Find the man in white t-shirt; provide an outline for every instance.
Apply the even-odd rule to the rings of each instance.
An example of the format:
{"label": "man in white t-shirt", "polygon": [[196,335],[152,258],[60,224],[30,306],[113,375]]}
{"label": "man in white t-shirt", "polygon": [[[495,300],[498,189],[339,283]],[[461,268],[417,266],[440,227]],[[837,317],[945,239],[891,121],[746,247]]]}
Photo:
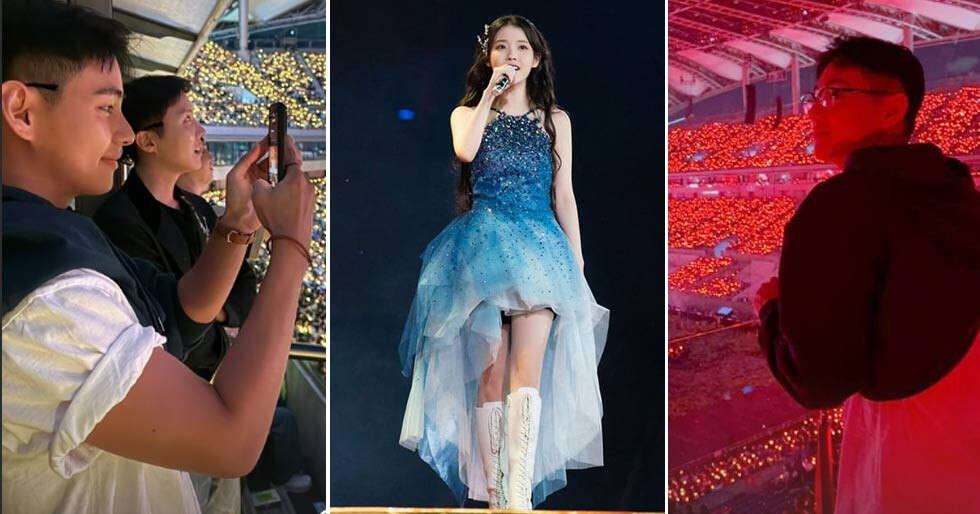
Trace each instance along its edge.
{"label": "man in white t-shirt", "polygon": [[[255,162],[268,148],[264,141],[254,146],[227,175],[227,208],[218,235],[209,241],[197,264],[178,281],[143,261],[131,259],[108,242],[92,221],[66,209],[73,197],[107,192],[123,146],[133,142],[133,131],[122,116],[122,66],[126,65],[127,30],[118,22],[57,2],[3,1],[2,153],[3,179],[2,512],[141,513],[200,512],[186,471],[226,477],[240,476],[253,467],[265,441],[285,367],[302,278],[308,265],[313,203],[312,185],[297,168],[274,188],[259,178]],[[262,224],[273,236],[272,260],[252,310],[211,384],[194,374],[161,346],[194,337],[215,318],[231,289],[250,236]],[[298,167],[301,157],[291,142],[287,150]]]}

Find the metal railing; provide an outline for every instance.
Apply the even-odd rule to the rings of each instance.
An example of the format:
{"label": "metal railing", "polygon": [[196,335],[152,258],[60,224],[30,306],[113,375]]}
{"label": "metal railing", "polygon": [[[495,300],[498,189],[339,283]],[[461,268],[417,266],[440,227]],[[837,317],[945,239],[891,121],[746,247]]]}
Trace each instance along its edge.
{"label": "metal railing", "polygon": [[292,343],[290,347],[289,356],[290,359],[302,360],[320,362],[325,362],[326,358],[326,348],[320,345],[297,343]]}

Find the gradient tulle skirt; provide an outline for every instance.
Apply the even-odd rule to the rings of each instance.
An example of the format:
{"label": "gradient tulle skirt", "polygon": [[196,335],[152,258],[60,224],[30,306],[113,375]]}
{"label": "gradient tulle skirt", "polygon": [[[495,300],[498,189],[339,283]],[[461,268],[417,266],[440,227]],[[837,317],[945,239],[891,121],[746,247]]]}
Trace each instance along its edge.
{"label": "gradient tulle skirt", "polygon": [[608,310],[597,304],[575,260],[569,244],[551,212],[514,214],[479,205],[454,221],[429,244],[422,257],[423,264],[416,292],[400,345],[403,374],[414,378],[399,442],[414,451],[440,475],[462,503],[466,496],[486,502],[486,480],[476,435],[474,411],[479,377],[494,359],[501,346],[502,315],[550,308],[555,314],[545,352],[540,387],[542,409],[534,477],[533,504],[537,504],[566,484],[566,470],[599,466],[603,464],[601,426],[602,407],[596,371],[608,330]]}

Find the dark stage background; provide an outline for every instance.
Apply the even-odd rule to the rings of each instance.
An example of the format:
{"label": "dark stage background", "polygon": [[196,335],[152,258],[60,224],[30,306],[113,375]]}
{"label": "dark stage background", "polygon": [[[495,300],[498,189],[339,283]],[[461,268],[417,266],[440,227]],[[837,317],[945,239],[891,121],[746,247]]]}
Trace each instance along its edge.
{"label": "dark stage background", "polygon": [[[456,500],[441,479],[414,454],[397,444],[410,380],[401,376],[397,347],[414,292],[422,250],[451,219],[454,181],[449,115],[462,94],[465,74],[471,64],[477,32],[499,15],[517,13],[534,21],[550,43],[555,61],[558,102],[570,114],[573,128],[573,176],[579,211],[587,278],[598,303],[611,309],[610,332],[598,372],[604,404],[605,467],[569,472],[567,487],[551,496],[539,508],[664,510],[664,262],[663,258],[664,174],[663,13],[655,3],[638,12],[636,3],[473,4],[466,2],[410,2],[388,5],[370,2],[334,1],[330,10],[331,232],[331,506],[453,506]],[[399,109],[414,110],[413,120],[399,120]],[[486,506],[469,500],[467,506]]]}

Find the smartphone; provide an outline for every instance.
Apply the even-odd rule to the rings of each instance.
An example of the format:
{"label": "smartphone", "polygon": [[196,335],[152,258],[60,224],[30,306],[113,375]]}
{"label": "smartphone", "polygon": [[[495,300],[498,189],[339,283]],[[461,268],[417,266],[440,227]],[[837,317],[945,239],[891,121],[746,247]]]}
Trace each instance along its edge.
{"label": "smartphone", "polygon": [[274,186],[280,179],[285,177],[286,154],[285,150],[286,138],[286,130],[288,118],[288,114],[286,106],[280,102],[275,102],[269,106],[268,117],[269,153],[269,181]]}

